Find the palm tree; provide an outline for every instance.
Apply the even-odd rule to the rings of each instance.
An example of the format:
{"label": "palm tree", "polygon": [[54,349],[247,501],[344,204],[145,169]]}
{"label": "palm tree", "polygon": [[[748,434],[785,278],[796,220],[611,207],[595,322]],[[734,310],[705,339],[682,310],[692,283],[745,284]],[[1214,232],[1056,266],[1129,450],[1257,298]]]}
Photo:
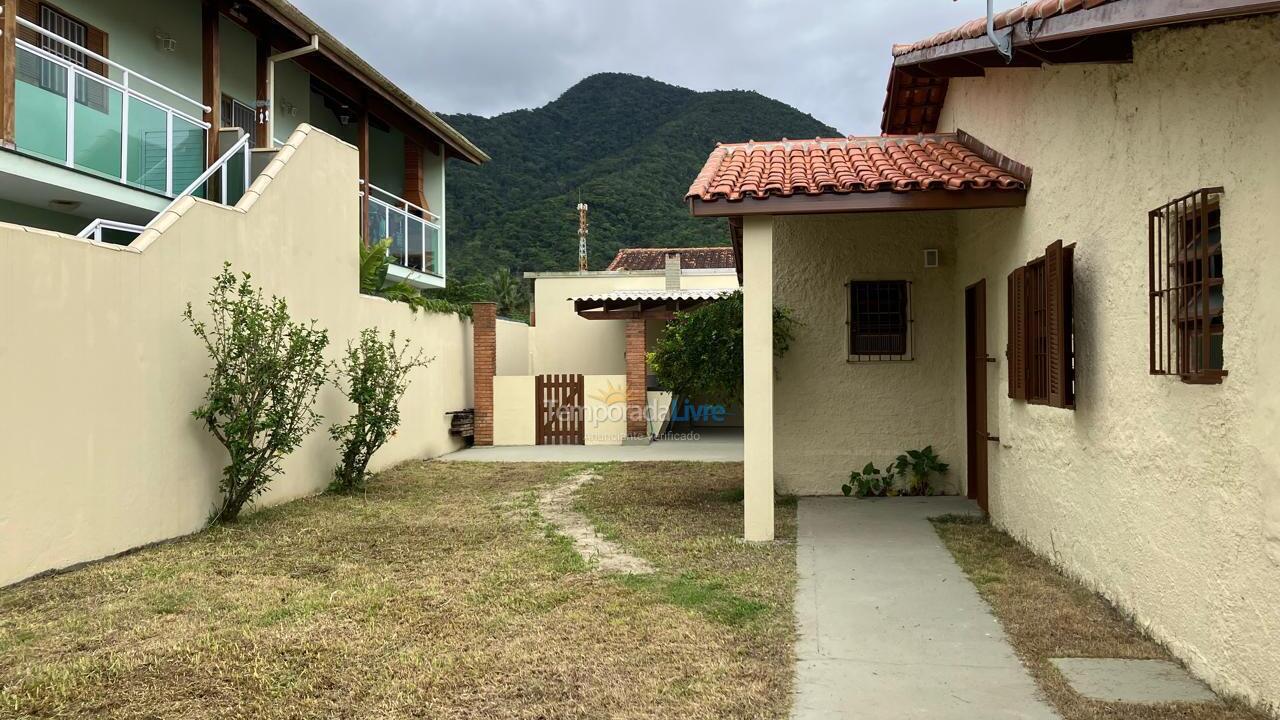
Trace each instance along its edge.
{"label": "palm tree", "polygon": [[490,281],[490,285],[494,301],[497,305],[498,314],[508,316],[518,312],[523,304],[524,294],[520,280],[515,277],[508,268],[502,268],[495,272]]}

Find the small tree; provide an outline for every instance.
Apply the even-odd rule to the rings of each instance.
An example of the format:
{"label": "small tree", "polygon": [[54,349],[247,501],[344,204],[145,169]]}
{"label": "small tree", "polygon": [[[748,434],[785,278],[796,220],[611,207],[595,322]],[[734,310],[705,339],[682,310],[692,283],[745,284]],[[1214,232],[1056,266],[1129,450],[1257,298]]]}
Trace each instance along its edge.
{"label": "small tree", "polygon": [[[661,384],[677,395],[727,404],[741,402],[743,390],[743,298],[740,291],[686,313],[678,313],[658,341],[655,351],[649,354],[648,362]],[[795,322],[787,309],[775,305],[773,315],[773,356],[781,359],[789,349]]]}
{"label": "small tree", "polygon": [[371,458],[395,433],[400,421],[399,403],[408,386],[408,374],[413,368],[427,366],[435,358],[423,359],[420,352],[410,354],[408,342],[397,348],[395,331],[391,331],[385,343],[374,328],[362,330],[358,343],[349,343],[346,356],[339,365],[339,374],[345,383],[344,391],[357,410],[345,423],[332,425],[329,435],[342,446],[342,461],[335,469],[331,490],[350,493],[363,485]]}
{"label": "small tree", "polygon": [[193,413],[229,452],[230,462],[224,469],[220,486],[224,501],[211,519],[216,522],[234,522],[245,504],[260,494],[280,471],[280,464],[322,420],[314,408],[317,393],[328,377],[329,365],[322,357],[329,340],[326,331],[310,324],[292,323],[285,300],[274,296],[268,303],[246,272],[238,280],[226,263],[210,294],[210,321],[198,321],[189,302],[183,315],[214,361],[204,401]]}

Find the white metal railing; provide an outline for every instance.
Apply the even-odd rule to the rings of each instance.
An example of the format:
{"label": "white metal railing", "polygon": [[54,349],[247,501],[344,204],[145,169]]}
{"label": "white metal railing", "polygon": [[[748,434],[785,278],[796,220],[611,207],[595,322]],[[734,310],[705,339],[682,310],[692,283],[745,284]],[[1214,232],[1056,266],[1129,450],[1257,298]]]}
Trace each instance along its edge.
{"label": "white metal railing", "polygon": [[391,244],[388,250],[395,264],[408,269],[433,275],[442,278],[445,274],[445,249],[441,239],[441,218],[430,211],[373,184],[360,181],[368,190],[367,226],[371,240],[391,239]]}
{"label": "white metal railing", "polygon": [[[227,205],[234,205],[249,187],[251,179],[251,160],[250,135],[244,133],[235,143],[156,215],[157,218],[165,214],[184,197],[202,193],[208,199],[208,185],[215,174],[219,174],[217,202]],[[103,219],[96,219],[77,235],[81,238],[89,238],[102,243],[104,230],[132,233],[134,237],[142,233],[147,227]],[[242,167],[233,169],[232,160],[240,159]],[[231,184],[233,180],[240,183],[238,187]]]}
{"label": "white metal railing", "polygon": [[101,219],[97,219],[78,234],[78,238],[89,238],[97,242],[104,242],[104,232],[115,231],[130,233],[135,237],[145,230],[145,227],[133,224]]}
{"label": "white metal railing", "polygon": [[[203,165],[209,127],[198,115],[213,111],[201,102],[22,18],[17,19],[18,25],[44,38],[41,47],[19,38],[15,40],[19,58],[18,85],[33,87],[32,94],[19,91],[15,103],[18,149],[117,180],[126,184],[144,187],[172,197],[195,168]],[[187,167],[175,169],[175,130],[184,137],[181,147]],[[109,69],[105,76],[72,61],[67,56],[91,60]],[[158,91],[176,102],[190,105],[194,114],[182,111],[152,96]],[[66,108],[54,106],[40,107],[44,99],[39,90],[54,97],[61,95]],[[119,134],[119,148],[112,148],[101,141],[106,134]],[[77,120],[90,127],[87,133],[77,133]],[[137,91],[139,83],[149,86],[150,95]],[[118,120],[115,111],[115,93],[119,97]],[[163,153],[157,147],[163,132]],[[118,80],[111,77],[113,71],[120,76]],[[142,118],[130,118],[131,111]]]}

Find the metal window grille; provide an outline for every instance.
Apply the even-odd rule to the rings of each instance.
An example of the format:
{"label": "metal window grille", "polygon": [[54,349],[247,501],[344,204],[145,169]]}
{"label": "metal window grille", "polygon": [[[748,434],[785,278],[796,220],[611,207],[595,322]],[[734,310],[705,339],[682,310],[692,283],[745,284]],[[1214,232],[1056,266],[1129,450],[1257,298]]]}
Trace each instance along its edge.
{"label": "metal window grille", "polygon": [[220,119],[222,127],[238,127],[247,134],[253,134],[256,129],[256,114],[253,108],[224,94],[221,101]]}
{"label": "metal window grille", "polygon": [[1226,374],[1223,353],[1224,323],[1224,284],[1220,201],[1223,187],[1201,188],[1149,212],[1149,349],[1150,372],[1155,375],[1175,375],[1190,383],[1219,383]]}
{"label": "metal window grille", "polygon": [[903,280],[888,281],[853,281],[848,284],[849,310],[849,361],[854,362],[897,361],[911,360],[913,352],[911,306],[910,301],[911,283]]}
{"label": "metal window grille", "polygon": [[[34,57],[28,61],[28,67],[18,69],[24,80],[56,94],[66,96],[68,75],[73,75],[75,84],[75,102],[105,113],[109,110],[107,86],[82,75],[69,73],[54,63]],[[43,4],[40,8],[40,26],[68,42],[62,42],[41,34],[39,42],[41,49],[80,67],[91,69],[90,57],[78,48],[88,47],[90,30],[86,25],[69,17]]]}

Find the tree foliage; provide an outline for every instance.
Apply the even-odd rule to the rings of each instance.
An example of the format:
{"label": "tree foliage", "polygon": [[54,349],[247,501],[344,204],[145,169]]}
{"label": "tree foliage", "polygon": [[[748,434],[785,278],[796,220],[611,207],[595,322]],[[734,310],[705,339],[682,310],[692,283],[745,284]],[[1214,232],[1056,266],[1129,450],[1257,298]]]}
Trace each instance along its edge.
{"label": "tree foliage", "polygon": [[328,344],[327,332],[312,323],[293,323],[284,300],[274,296],[268,302],[246,272],[238,279],[227,263],[215,279],[209,302],[209,321],[197,320],[189,302],[183,315],[197,337],[203,342],[214,366],[206,376],[209,382],[203,403],[192,412],[227,450],[231,462],[224,468],[220,488],[224,500],[211,519],[223,522],[234,522],[245,504],[265,491],[271,480],[280,472],[280,464],[322,420],[314,408],[317,393],[328,377],[330,366],[322,354]]}
{"label": "tree foliage", "polygon": [[379,297],[396,302],[407,303],[415,312],[420,309],[428,312],[453,313],[465,316],[471,316],[471,306],[454,302],[447,298],[429,297],[405,281],[391,282],[388,273],[392,261],[389,251],[392,241],[388,238],[370,245],[360,243],[359,273],[360,293],[367,295]]}
{"label": "tree foliage", "polygon": [[577,204],[580,198],[590,205],[589,267],[602,270],[621,247],[675,246],[679,247],[724,245],[729,237],[725,222],[691,218],[681,198],[717,143],[782,137],[801,138],[838,135],[838,131],[791,107],[751,91],[698,92],[641,77],[622,74],[598,74],[580,81],[556,100],[538,109],[513,111],[490,118],[452,114],[444,118],[494,158],[481,167],[456,162],[449,167],[448,200],[450,282],[490,277],[499,268],[523,271],[569,271],[577,269]]}
{"label": "tree foliage", "polygon": [[330,435],[342,447],[342,460],[336,468],[331,489],[341,492],[350,492],[363,486],[371,458],[395,433],[400,421],[400,402],[409,385],[408,376],[413,369],[427,366],[434,358],[423,358],[420,351],[411,354],[408,341],[397,346],[395,331],[391,331],[385,342],[374,327],[362,330],[358,342],[349,342],[346,355],[339,365],[340,387],[355,407],[355,413],[345,422],[331,426]]}
{"label": "tree foliage", "polygon": [[[678,313],[658,341],[655,351],[649,354],[648,363],[662,385],[677,395],[726,404],[740,403],[743,398],[743,297],[740,291],[687,313]],[[775,306],[773,313],[773,353],[775,358],[782,358],[790,348],[795,322],[786,308]]]}

